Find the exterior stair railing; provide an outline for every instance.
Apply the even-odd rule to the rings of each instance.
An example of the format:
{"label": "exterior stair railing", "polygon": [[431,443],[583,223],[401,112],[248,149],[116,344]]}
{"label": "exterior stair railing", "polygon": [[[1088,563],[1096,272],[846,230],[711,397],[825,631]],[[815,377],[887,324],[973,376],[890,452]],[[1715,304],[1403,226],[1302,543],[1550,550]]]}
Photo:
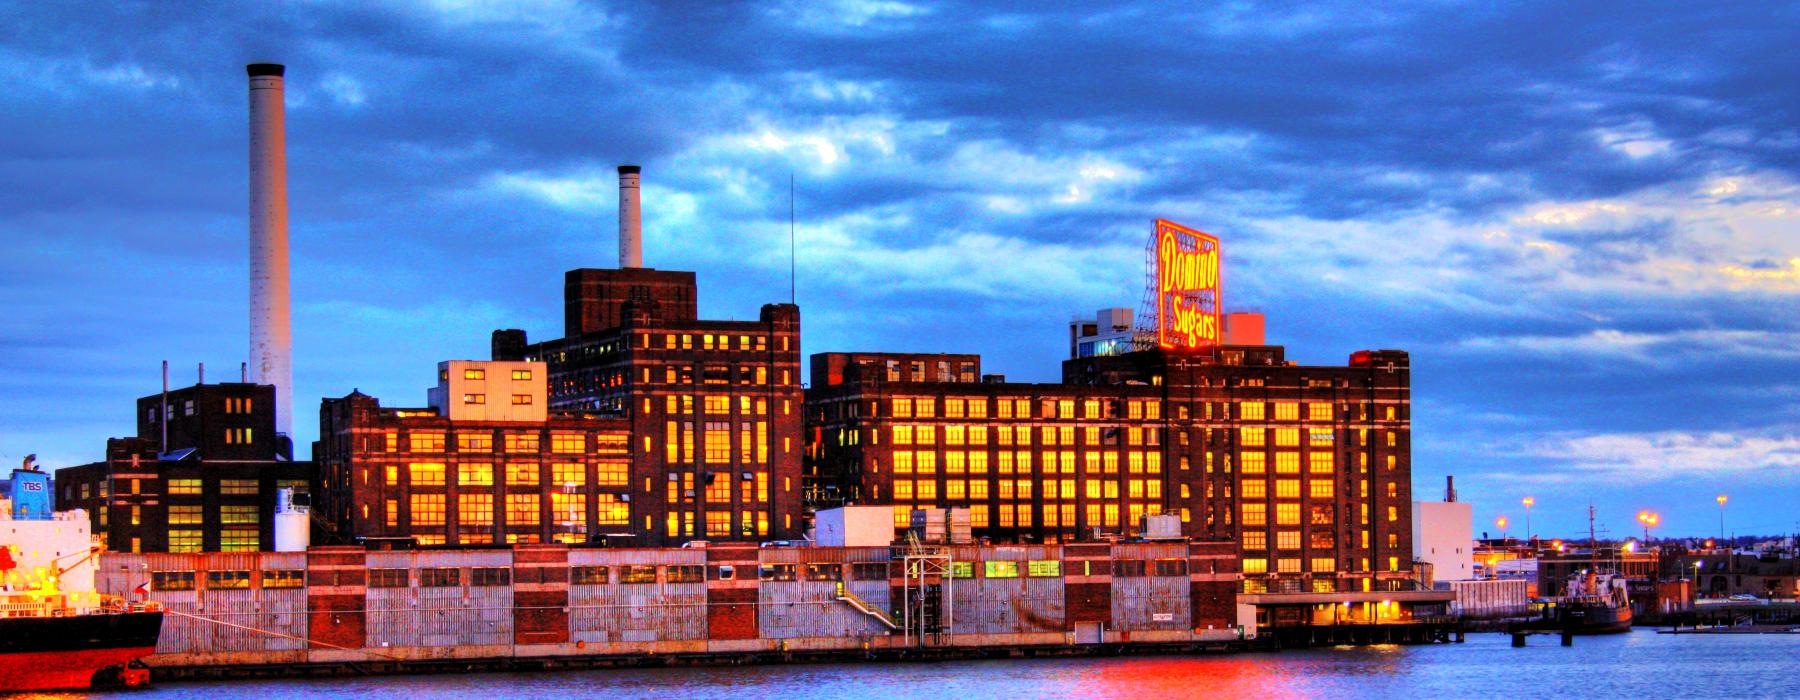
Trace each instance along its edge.
{"label": "exterior stair railing", "polygon": [[899,625],[893,621],[888,614],[852,593],[847,587],[845,583],[840,581],[836,585],[836,599],[847,604],[861,612],[874,618],[891,630],[899,629]]}

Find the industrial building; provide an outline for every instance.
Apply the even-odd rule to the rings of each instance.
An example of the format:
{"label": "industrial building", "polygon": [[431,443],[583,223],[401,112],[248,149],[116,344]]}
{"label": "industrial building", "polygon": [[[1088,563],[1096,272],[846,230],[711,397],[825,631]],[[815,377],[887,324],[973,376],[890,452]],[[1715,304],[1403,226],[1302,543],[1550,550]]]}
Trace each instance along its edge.
{"label": "industrial building", "polygon": [[276,386],[241,382],[208,384],[201,383],[137,399],[137,436],[108,439],[103,461],[56,470],[56,497],[58,510],[86,509],[94,532],[113,550],[131,552],[269,551],[275,546],[273,513],[277,489],[287,488],[307,495],[314,464],[291,461],[287,440],[277,433]]}
{"label": "industrial building", "polygon": [[[1189,538],[1238,542],[1247,593],[1395,590],[1413,582],[1407,355],[1398,351],[1358,351],[1344,367],[1301,366],[1287,363],[1280,346],[1227,346],[1214,362],[1154,350],[1066,361],[1062,384],[890,381],[890,362],[876,353],[857,354],[858,361],[816,355],[808,396],[809,474],[835,503],[891,504],[898,520],[915,507],[967,507],[975,535],[998,542],[1051,543],[1135,536],[1141,515],[1177,513]],[[819,368],[846,367],[840,378],[819,374]]]}

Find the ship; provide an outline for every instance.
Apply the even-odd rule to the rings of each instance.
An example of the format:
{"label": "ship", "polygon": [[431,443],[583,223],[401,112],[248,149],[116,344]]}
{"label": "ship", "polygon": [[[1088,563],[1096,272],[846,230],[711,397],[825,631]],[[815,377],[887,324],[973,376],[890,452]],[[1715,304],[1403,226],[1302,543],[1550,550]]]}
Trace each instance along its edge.
{"label": "ship", "polygon": [[155,652],[164,612],[152,602],[136,602],[94,592],[98,555],[104,549],[94,543],[85,511],[55,512],[51,506],[51,485],[47,474],[35,467],[34,457],[28,456],[21,468],[13,470],[0,509],[0,693],[140,686],[149,682],[149,672],[138,660]]}
{"label": "ship", "polygon": [[1565,595],[1547,600],[1534,602],[1533,607],[1539,616],[1522,627],[1535,630],[1554,630],[1576,635],[1594,635],[1630,632],[1633,616],[1626,579],[1615,573],[1601,572],[1593,524],[1594,512],[1590,505],[1590,564],[1588,568],[1569,576]]}

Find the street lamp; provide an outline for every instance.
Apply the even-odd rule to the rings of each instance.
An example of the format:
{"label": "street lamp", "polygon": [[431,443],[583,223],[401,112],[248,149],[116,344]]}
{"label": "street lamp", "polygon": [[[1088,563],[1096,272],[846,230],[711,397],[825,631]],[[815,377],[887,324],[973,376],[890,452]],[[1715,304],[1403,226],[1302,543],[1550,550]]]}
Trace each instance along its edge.
{"label": "street lamp", "polygon": [[1725,537],[1725,506],[1728,500],[1727,495],[1721,494],[1716,497],[1716,501],[1719,505],[1720,517],[1720,532],[1719,541],[1724,543]]}
{"label": "street lamp", "polygon": [[1502,515],[1502,516],[1497,517],[1495,522],[1497,528],[1500,532],[1502,541],[1506,540],[1505,530],[1508,524],[1508,520],[1506,516]]}
{"label": "street lamp", "polygon": [[1640,511],[1637,515],[1637,520],[1644,526],[1644,540],[1646,548],[1649,546],[1650,537],[1649,533],[1651,528],[1659,523],[1659,517],[1657,513],[1647,511]]}
{"label": "street lamp", "polygon": [[1535,498],[1530,496],[1522,498],[1522,503],[1525,509],[1527,518],[1527,540],[1530,540],[1532,536],[1531,520],[1530,516],[1532,507],[1535,503]]}

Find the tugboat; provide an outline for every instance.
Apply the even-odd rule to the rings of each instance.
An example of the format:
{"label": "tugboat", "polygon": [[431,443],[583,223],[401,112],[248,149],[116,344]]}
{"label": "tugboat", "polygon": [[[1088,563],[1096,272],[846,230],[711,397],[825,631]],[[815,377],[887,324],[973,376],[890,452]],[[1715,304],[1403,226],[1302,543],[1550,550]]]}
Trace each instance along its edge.
{"label": "tugboat", "polygon": [[84,689],[96,687],[136,687],[149,683],[149,672],[136,660],[155,652],[164,613],[152,603],[131,604],[118,597],[100,595],[93,590],[99,547],[94,544],[85,511],[53,512],[48,474],[34,467],[35,456],[27,456],[21,469],[13,470],[0,517],[0,692]]}
{"label": "tugboat", "polygon": [[1539,618],[1523,626],[1533,630],[1553,630],[1578,635],[1593,635],[1623,633],[1631,630],[1632,616],[1626,579],[1614,573],[1600,573],[1597,547],[1593,524],[1594,512],[1590,505],[1590,564],[1587,569],[1570,576],[1566,595],[1533,605],[1539,612]]}

